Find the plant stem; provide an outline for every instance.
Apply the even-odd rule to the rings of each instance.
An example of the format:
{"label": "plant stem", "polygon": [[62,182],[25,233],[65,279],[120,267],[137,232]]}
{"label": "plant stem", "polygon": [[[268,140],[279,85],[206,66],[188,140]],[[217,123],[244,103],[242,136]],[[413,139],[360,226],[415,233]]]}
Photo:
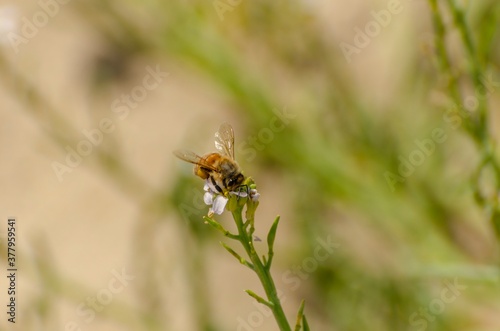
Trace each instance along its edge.
{"label": "plant stem", "polygon": [[[500,242],[500,208],[497,195],[485,195],[481,189],[480,179],[484,170],[492,170],[495,177],[495,190],[500,192],[500,163],[495,154],[494,137],[490,135],[487,96],[481,94],[486,88],[481,80],[484,75],[479,53],[474,44],[472,35],[466,23],[464,12],[454,0],[445,1],[453,18],[454,23],[460,35],[465,54],[465,58],[468,62],[467,71],[471,83],[474,88],[474,93],[468,96],[473,97],[477,104],[475,111],[476,115],[465,121],[465,128],[476,144],[478,152],[481,153],[481,160],[472,176],[476,199],[480,206],[488,210],[490,221],[494,227],[497,238]],[[436,47],[442,73],[445,75],[449,74],[451,78],[449,82],[449,90],[457,105],[463,107],[462,96],[457,78],[453,74],[453,69],[446,48],[446,35],[445,26],[439,8],[437,0],[429,0],[433,15],[433,21],[436,34]]]}
{"label": "plant stem", "polygon": [[[278,297],[276,288],[272,277],[269,270],[265,268],[262,261],[256,252],[253,243],[253,237],[247,231],[242,218],[242,208],[237,208],[236,210],[232,211],[233,217],[237,226],[240,239],[240,241],[254,266],[254,270],[259,278],[264,288],[268,301],[272,303],[271,308],[276,321],[281,331],[291,331],[291,328],[287,320],[280,301]],[[250,224],[253,228],[253,219]]]}

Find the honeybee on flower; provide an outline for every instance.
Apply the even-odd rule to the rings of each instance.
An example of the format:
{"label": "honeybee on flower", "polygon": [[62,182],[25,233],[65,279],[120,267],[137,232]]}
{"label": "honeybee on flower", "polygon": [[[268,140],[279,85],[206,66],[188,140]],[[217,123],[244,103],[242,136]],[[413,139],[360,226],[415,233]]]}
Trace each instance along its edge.
{"label": "honeybee on flower", "polygon": [[211,206],[208,214],[210,217],[214,214],[222,214],[229,199],[230,194],[242,197],[249,197],[256,202],[259,198],[259,194],[256,189],[250,189],[246,183],[247,179],[242,173],[240,168],[234,157],[234,131],[230,124],[224,122],[215,134],[215,147],[219,151],[207,154],[202,157],[191,151],[187,150],[178,150],[174,152],[174,155],[187,162],[194,164],[194,174],[199,177],[205,180],[204,191],[204,203]]}

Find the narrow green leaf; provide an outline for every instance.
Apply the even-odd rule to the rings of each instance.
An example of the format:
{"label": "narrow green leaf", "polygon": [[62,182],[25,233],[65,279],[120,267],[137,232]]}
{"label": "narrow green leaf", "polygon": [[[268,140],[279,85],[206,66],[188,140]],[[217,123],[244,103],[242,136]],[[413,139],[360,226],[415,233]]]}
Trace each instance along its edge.
{"label": "narrow green leaf", "polygon": [[280,216],[277,216],[277,217],[273,223],[273,224],[270,229],[267,238],[267,242],[270,249],[272,249],[274,244],[277,228],[280,218]]}
{"label": "narrow green leaf", "polygon": [[205,221],[205,223],[210,225],[214,228],[218,230],[223,233],[226,237],[237,240],[239,239],[239,236],[231,233],[225,229],[222,225],[212,218],[207,216],[202,217]]}
{"label": "narrow green leaf", "polygon": [[245,290],[245,292],[255,299],[258,302],[267,306],[272,309],[274,304],[264,299],[258,295],[254,292],[250,290]]}
{"label": "narrow green leaf", "polygon": [[273,248],[277,230],[278,225],[280,218],[278,215],[270,229],[267,237],[268,251],[268,260],[265,266],[268,269],[270,269],[272,260],[274,255],[274,250]]}
{"label": "narrow green leaf", "polygon": [[297,316],[295,328],[294,330],[296,331],[300,331],[301,329],[301,323],[303,319],[303,313],[305,305],[305,300],[302,300]]}
{"label": "narrow green leaf", "polygon": [[253,264],[247,261],[243,258],[237,253],[223,242],[220,242],[223,247],[232,255],[242,264],[246,266],[252,270],[254,270],[254,268]]}
{"label": "narrow green leaf", "polygon": [[303,315],[303,331],[310,331],[310,330],[306,317],[306,315]]}

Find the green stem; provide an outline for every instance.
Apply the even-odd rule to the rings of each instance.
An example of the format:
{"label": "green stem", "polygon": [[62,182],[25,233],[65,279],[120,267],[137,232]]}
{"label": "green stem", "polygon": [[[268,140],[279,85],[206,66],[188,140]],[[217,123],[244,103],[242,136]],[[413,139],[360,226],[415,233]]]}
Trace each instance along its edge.
{"label": "green stem", "polygon": [[459,88],[457,77],[453,74],[452,65],[449,59],[448,54],[445,43],[445,38],[446,30],[445,25],[441,17],[438,6],[437,0],[428,0],[432,11],[432,19],[434,28],[436,33],[435,44],[439,66],[443,76],[449,78],[448,85],[450,92],[451,96],[455,99],[456,102],[460,103],[461,98],[461,94]]}
{"label": "green stem", "polygon": [[[477,95],[486,88],[481,80],[483,74],[483,66],[480,60],[481,56],[474,44],[471,32],[467,25],[465,18],[464,10],[457,4],[455,0],[447,0],[445,3],[453,18],[454,25],[458,29],[468,65],[467,69],[474,91],[474,96],[477,103],[477,115],[465,121],[467,131],[477,144],[477,148],[481,154],[481,161],[472,177],[475,185],[475,197],[480,206],[488,210],[490,221],[494,229],[498,240],[500,241],[500,208],[496,194],[493,196],[486,196],[481,191],[480,178],[484,170],[488,168],[492,170],[495,177],[495,187],[497,192],[500,191],[500,163],[495,154],[495,149],[493,143],[494,139],[489,131],[489,118],[488,105],[486,95]],[[441,69],[444,74],[453,72],[451,63],[449,60],[445,44],[446,35],[445,26],[439,8],[437,0],[428,0],[433,13],[433,21],[436,34],[436,47]],[[456,101],[457,105],[461,105],[462,96],[457,79],[452,76],[449,86],[450,93]]]}
{"label": "green stem", "polygon": [[[253,243],[253,238],[251,234],[247,232],[242,217],[242,208],[236,208],[232,213],[234,219],[238,229],[240,241],[253,264],[256,273],[264,288],[268,301],[272,304],[270,307],[277,323],[281,331],[291,331],[291,328],[287,320],[279,299],[274,281],[269,270],[265,266],[256,252]],[[251,215],[252,219],[249,221],[253,229],[253,215]]]}
{"label": "green stem", "polygon": [[[480,64],[478,58],[470,32],[465,21],[464,13],[462,9],[458,7],[454,0],[447,0],[448,6],[453,16],[454,22],[460,34],[465,52],[470,64],[470,77],[473,85],[476,91],[484,87],[481,81],[482,69]],[[477,112],[478,110],[477,129],[477,138],[483,145],[487,144],[488,136],[488,115],[486,107],[486,98],[475,96],[478,103]]]}

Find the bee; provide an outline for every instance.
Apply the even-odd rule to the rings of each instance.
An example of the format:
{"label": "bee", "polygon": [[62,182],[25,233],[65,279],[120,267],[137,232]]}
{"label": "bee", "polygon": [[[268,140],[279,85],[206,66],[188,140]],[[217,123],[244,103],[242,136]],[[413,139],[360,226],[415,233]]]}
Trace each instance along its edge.
{"label": "bee", "polygon": [[194,174],[199,177],[208,181],[209,185],[219,193],[224,194],[238,190],[242,185],[245,180],[245,176],[242,173],[239,166],[235,160],[234,155],[234,132],[232,127],[227,123],[223,123],[215,134],[215,146],[219,153],[209,153],[202,157],[193,152],[185,150],[180,150],[174,151],[174,155],[187,162],[194,164]]}

